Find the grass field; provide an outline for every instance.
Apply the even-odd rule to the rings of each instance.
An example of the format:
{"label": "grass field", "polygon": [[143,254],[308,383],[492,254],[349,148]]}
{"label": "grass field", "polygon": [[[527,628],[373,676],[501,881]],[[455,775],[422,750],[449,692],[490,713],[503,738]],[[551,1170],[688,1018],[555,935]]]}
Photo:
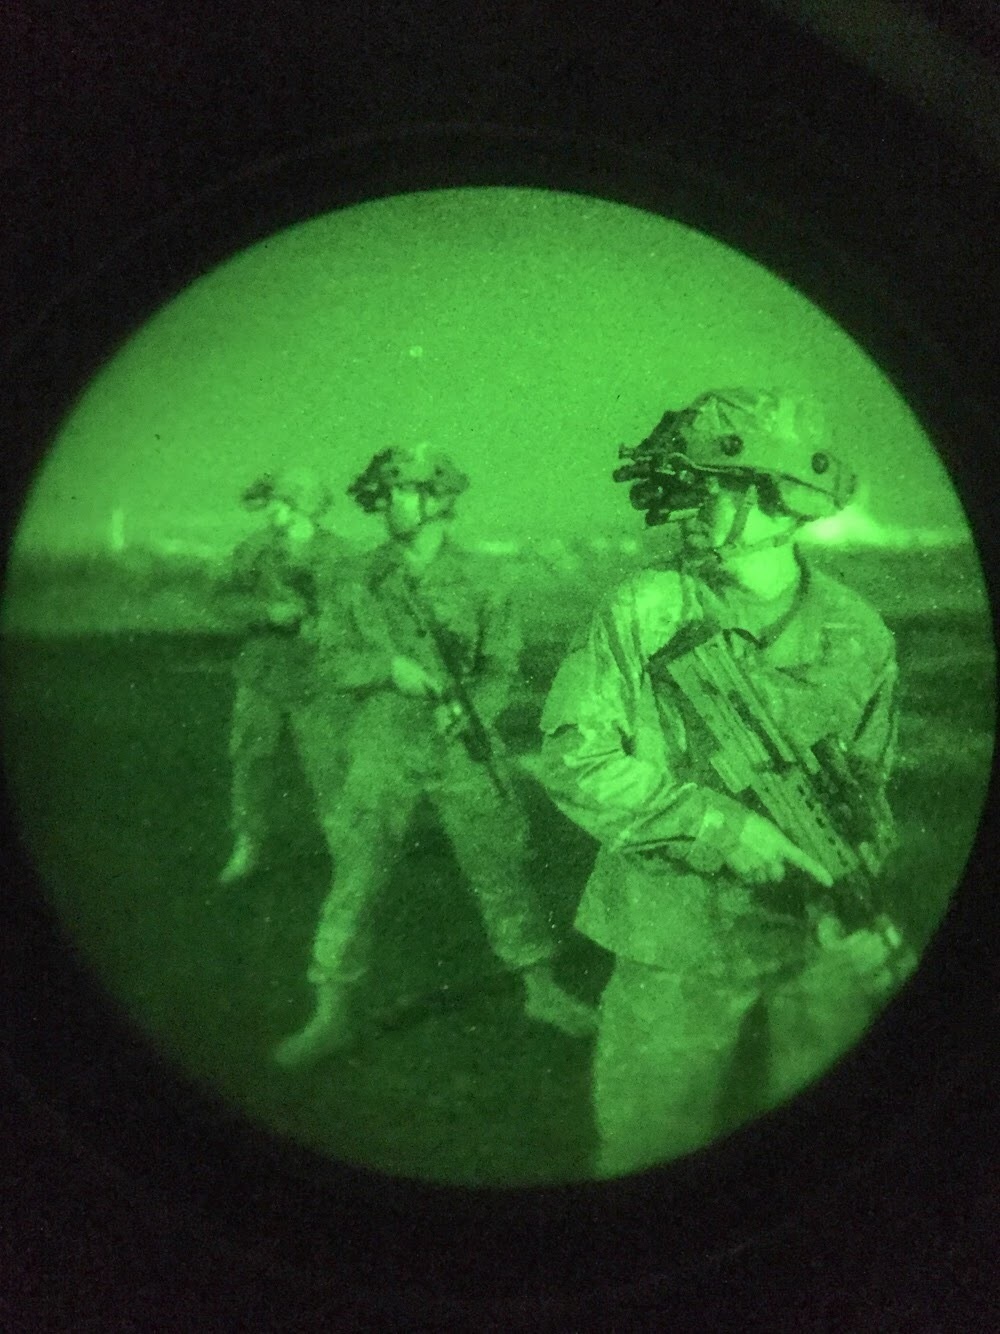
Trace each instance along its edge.
{"label": "grass field", "polygon": [[[244,887],[222,891],[213,882],[227,854],[229,662],[233,641],[211,635],[10,636],[3,644],[7,767],[34,851],[62,920],[102,982],[164,1050],[269,1126],[333,1154],[402,1173],[466,1183],[559,1180],[586,1174],[593,1137],[587,1100],[589,1043],[567,1038],[522,1018],[518,981],[498,975],[469,893],[441,836],[429,825],[379,904],[370,976],[357,1001],[363,1039],[352,1053],[306,1074],[286,1075],[268,1062],[272,1044],[305,1018],[311,997],[303,976],[317,911],[329,881],[329,865],[293,753],[284,754],[271,857],[268,866]],[[904,673],[902,752],[893,794],[904,842],[891,876],[900,917],[920,941],[931,935],[968,854],[985,792],[993,730],[992,659],[980,619],[931,609],[894,622]],[[581,996],[596,998],[607,975],[609,958],[569,929],[594,848],[524,779],[532,824],[535,886],[567,936],[561,967],[565,981]],[[534,746],[534,717],[565,641],[553,621],[553,635],[533,648],[531,682],[505,721],[510,740],[522,752]],[[401,1017],[397,1000],[437,987],[441,1001]],[[578,623],[584,609],[561,604],[562,618]]]}

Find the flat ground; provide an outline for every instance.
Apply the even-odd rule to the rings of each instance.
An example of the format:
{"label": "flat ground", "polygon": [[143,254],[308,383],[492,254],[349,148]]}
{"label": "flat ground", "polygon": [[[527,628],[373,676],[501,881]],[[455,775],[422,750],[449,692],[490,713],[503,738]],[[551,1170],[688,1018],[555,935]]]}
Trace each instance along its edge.
{"label": "flat ground", "polygon": [[[242,888],[220,891],[213,882],[227,855],[229,640],[189,635],[8,639],[5,650],[7,769],[60,917],[101,981],[164,1051],[270,1127],[333,1154],[406,1174],[467,1183],[557,1180],[585,1176],[593,1139],[588,1102],[588,1042],[566,1038],[521,1016],[519,982],[497,973],[470,895],[441,836],[428,824],[379,905],[370,976],[357,1001],[362,1040],[352,1053],[306,1074],[287,1076],[268,1061],[272,1044],[306,1018],[311,997],[304,976],[311,935],[331,871],[294,755],[284,753],[270,862]],[[895,624],[905,675],[902,763],[893,794],[904,838],[892,879],[901,918],[925,941],[939,919],[967,856],[983,800],[992,734],[990,660],[972,620],[928,613]],[[579,996],[596,998],[608,973],[609,958],[569,928],[594,847],[524,780],[532,823],[535,887],[567,934],[562,977]],[[557,639],[536,648],[531,687],[507,720],[511,739],[524,750],[533,745],[533,716],[560,653]],[[441,999],[400,1016],[397,1001],[435,988]]]}

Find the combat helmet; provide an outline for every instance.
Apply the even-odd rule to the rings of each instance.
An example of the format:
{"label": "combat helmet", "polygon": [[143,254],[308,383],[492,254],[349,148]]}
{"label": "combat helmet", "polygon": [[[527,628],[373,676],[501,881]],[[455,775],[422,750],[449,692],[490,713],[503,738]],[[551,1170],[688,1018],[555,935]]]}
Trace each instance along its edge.
{"label": "combat helmet", "polygon": [[634,481],[630,496],[633,506],[646,512],[646,525],[660,524],[692,512],[701,501],[706,477],[730,475],[756,482],[763,493],[769,490],[780,509],[804,522],[830,516],[846,506],[856,490],[857,478],[851,469],[828,449],[825,428],[817,402],[782,391],[735,388],[705,391],[686,408],[667,412],[647,438],[636,446],[618,451],[629,463],[615,471],[615,481]]}
{"label": "combat helmet", "polygon": [[424,442],[413,445],[394,445],[375,454],[364,471],[352,483],[347,492],[367,513],[377,512],[385,508],[394,487],[412,487],[442,500],[453,500],[468,488],[469,480],[444,453]]}
{"label": "combat helmet", "polygon": [[244,491],[242,498],[245,506],[249,508],[259,508],[271,501],[283,501],[298,513],[306,515],[312,519],[318,519],[330,509],[333,498],[332,492],[311,469],[299,467],[266,472]]}

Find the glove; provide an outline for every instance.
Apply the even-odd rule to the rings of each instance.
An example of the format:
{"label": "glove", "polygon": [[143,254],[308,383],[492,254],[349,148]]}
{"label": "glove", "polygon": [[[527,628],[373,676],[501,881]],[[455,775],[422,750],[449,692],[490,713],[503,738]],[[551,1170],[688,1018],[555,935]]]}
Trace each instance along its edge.
{"label": "glove", "polygon": [[861,929],[848,933],[839,919],[831,915],[825,915],[817,923],[816,934],[821,950],[829,957],[838,957],[856,976],[866,992],[874,996],[888,995],[912,969],[915,959],[908,947],[904,946],[898,930],[887,918],[881,917],[873,924],[874,929]]}
{"label": "glove", "polygon": [[466,721],[465,715],[460,706],[454,701],[447,701],[437,705],[435,709],[435,721],[440,734],[447,739],[453,739],[459,737],[465,729]]}

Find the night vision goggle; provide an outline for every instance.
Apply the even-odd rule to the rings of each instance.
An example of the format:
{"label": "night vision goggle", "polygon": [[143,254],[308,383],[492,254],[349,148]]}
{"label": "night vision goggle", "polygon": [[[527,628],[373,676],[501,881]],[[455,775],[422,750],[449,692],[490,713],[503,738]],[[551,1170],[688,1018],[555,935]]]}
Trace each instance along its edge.
{"label": "night vision goggle", "polygon": [[[618,458],[627,461],[612,473],[614,482],[630,482],[629,499],[633,508],[644,512],[647,527],[682,521],[696,516],[725,476],[739,482],[754,483],[761,500],[771,508],[783,509],[779,490],[775,480],[755,469],[734,465],[722,468],[708,468],[694,464],[683,451],[683,442],[671,429],[682,413],[667,413],[652,433],[636,446],[619,446]],[[743,452],[743,441],[734,435],[719,439],[718,446],[721,456],[734,458]]]}
{"label": "night vision goggle", "polygon": [[629,461],[612,473],[615,482],[634,482],[629,491],[629,500],[633,508],[645,512],[645,524],[651,527],[692,517],[701,510],[711,491],[711,478],[703,472],[692,467],[686,457],[677,453],[664,456],[659,452],[647,451],[640,445],[632,447],[620,446],[618,457]]}

